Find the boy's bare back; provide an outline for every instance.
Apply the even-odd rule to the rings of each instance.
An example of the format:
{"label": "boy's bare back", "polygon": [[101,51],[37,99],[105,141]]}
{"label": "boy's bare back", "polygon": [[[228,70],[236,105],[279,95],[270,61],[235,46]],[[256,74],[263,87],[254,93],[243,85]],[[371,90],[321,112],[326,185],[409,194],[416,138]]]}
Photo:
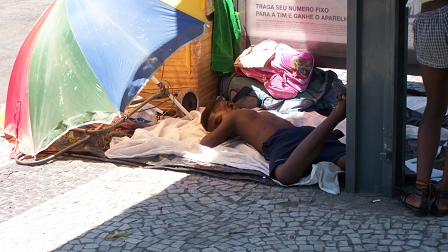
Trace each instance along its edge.
{"label": "boy's bare back", "polygon": [[257,151],[261,152],[261,147],[266,140],[280,128],[295,126],[292,123],[269,112],[259,112],[248,109],[229,108],[211,115],[208,121],[209,125],[207,130],[211,132],[201,140],[201,144],[211,147],[217,146],[230,137],[240,136],[247,142],[254,147]]}

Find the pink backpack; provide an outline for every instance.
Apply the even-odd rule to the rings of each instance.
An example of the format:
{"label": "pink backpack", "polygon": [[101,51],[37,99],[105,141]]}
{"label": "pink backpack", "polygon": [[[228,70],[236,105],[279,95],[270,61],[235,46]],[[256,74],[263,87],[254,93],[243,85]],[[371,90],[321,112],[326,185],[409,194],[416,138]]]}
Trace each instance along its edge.
{"label": "pink backpack", "polygon": [[294,97],[299,93],[307,89],[309,83],[311,78],[314,65],[314,59],[312,55],[306,52],[300,52],[292,48],[285,44],[279,44],[271,40],[266,40],[248,49],[239,56],[234,65],[237,74],[243,74],[249,77],[256,79],[264,84],[271,96],[277,99],[290,99]]}

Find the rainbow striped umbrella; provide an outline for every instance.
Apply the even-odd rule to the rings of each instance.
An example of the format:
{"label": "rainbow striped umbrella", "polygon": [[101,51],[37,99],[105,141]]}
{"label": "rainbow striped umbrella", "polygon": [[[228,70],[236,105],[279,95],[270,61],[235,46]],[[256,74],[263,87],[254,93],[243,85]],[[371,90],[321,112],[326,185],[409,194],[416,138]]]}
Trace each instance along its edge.
{"label": "rainbow striped umbrella", "polygon": [[55,0],[40,17],[22,45],[14,64],[10,79],[6,103],[5,120],[5,132],[18,140],[18,147],[22,153],[33,156],[43,150],[71,129],[93,123],[111,123],[113,117],[123,110],[143,88],[146,82],[163,63],[170,56],[182,46],[200,37],[204,32],[204,26],[207,21],[203,12],[203,0],[131,0],[121,1],[99,0]]}

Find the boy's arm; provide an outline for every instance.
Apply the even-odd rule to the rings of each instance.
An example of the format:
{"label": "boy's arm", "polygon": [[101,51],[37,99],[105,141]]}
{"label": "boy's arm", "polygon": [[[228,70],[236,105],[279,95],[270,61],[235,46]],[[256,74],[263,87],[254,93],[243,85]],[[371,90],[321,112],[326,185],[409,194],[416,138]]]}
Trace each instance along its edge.
{"label": "boy's arm", "polygon": [[209,132],[206,136],[201,139],[200,144],[213,148],[213,147],[217,146],[233,135],[232,133],[235,129],[233,121],[230,117],[226,120],[221,122],[217,128],[211,132]]}

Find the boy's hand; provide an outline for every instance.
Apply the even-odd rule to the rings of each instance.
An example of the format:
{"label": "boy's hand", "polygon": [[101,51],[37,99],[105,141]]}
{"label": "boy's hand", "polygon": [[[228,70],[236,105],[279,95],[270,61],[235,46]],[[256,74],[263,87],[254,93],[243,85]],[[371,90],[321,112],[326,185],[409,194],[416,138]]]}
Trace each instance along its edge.
{"label": "boy's hand", "polygon": [[336,105],[331,113],[332,114],[339,117],[341,121],[346,118],[346,95],[342,94],[338,94],[337,98],[338,102],[338,104]]}

